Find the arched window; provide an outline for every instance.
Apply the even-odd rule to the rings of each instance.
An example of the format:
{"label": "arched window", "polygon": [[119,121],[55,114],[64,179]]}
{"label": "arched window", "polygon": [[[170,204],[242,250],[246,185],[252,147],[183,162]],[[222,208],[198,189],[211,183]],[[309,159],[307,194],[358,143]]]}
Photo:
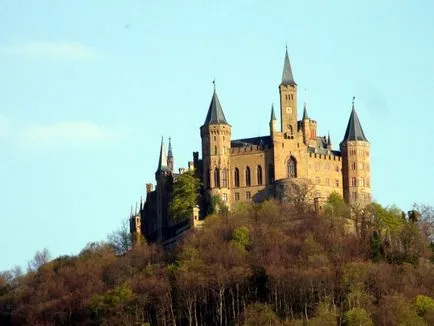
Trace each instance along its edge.
{"label": "arched window", "polygon": [[240,178],[239,169],[237,168],[235,168],[234,173],[234,186],[236,187],[240,187]]}
{"label": "arched window", "polygon": [[214,187],[220,187],[220,172],[218,168],[215,168],[214,173]]}
{"label": "arched window", "polygon": [[258,185],[262,185],[263,182],[262,177],[262,167],[259,165],[258,164],[257,171],[257,181]]}
{"label": "arched window", "polygon": [[227,170],[226,168],[222,170],[222,186],[223,188],[227,188]]}
{"label": "arched window", "polygon": [[246,170],[245,180],[246,182],[246,186],[250,186],[251,184],[251,180],[250,169],[247,165]]}
{"label": "arched window", "polygon": [[268,169],[268,176],[269,182],[270,184],[274,182],[274,168],[272,164],[269,164]]}
{"label": "arched window", "polygon": [[288,161],[287,165],[288,171],[288,177],[295,178],[297,177],[297,162],[296,160],[292,155]]}
{"label": "arched window", "polygon": [[217,155],[217,146],[215,146],[214,149],[214,155]]}

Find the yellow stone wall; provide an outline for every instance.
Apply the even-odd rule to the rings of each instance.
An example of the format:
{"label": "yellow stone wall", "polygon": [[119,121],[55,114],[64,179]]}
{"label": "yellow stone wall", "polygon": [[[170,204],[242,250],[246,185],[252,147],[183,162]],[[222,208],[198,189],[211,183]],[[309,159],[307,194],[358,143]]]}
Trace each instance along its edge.
{"label": "yellow stone wall", "polygon": [[343,171],[343,192],[344,198],[349,204],[354,204],[358,202],[367,202],[371,201],[370,168],[370,146],[368,142],[362,141],[350,141],[346,143],[341,143],[341,150],[343,159],[343,163],[342,167]]}
{"label": "yellow stone wall", "polygon": [[342,167],[342,158],[331,153],[326,155],[322,154],[308,153],[307,158],[308,166],[307,170],[308,172],[306,178],[310,180],[314,186],[314,196],[326,199],[333,191],[343,196]]}
{"label": "yellow stone wall", "polygon": [[[265,149],[258,146],[249,146],[243,147],[232,148],[230,159],[231,173],[230,192],[228,205],[230,207],[241,202],[246,202],[254,200],[262,200],[266,198],[268,194],[267,184],[269,186],[269,164],[273,164],[272,149],[265,148]],[[236,187],[234,175],[235,173],[235,168],[239,169],[240,182],[239,187]],[[251,181],[250,186],[246,186],[246,167],[250,168]],[[258,184],[258,166],[261,166],[262,172],[262,184]],[[250,194],[250,200],[247,196],[248,191]]]}

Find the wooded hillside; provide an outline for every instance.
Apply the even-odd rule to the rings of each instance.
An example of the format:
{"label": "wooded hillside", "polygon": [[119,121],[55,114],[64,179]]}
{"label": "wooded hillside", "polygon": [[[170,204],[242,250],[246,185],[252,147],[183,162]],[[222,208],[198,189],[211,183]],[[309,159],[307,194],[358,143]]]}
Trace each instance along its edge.
{"label": "wooded hillside", "polygon": [[434,216],[432,207],[418,206],[418,213],[406,215],[396,208],[385,208],[375,204],[351,214],[349,209],[338,196],[332,196],[320,215],[316,214],[306,205],[269,202],[256,206],[240,208],[238,212],[209,216],[201,229],[191,230],[182,243],[171,252],[164,252],[159,246],[142,243],[121,255],[116,255],[111,243],[91,243],[76,256],[61,256],[49,262],[35,262],[24,276],[10,271],[0,273],[0,325],[306,325],[424,325],[434,325],[434,275],[432,233]]}

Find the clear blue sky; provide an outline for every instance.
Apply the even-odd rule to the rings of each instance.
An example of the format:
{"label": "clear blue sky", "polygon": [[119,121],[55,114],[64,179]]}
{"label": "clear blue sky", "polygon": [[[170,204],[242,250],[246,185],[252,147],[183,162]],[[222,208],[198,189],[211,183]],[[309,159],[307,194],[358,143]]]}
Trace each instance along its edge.
{"label": "clear blue sky", "polygon": [[194,151],[200,150],[199,126],[203,123],[212,93],[212,81],[215,76],[219,96],[227,119],[233,127],[233,138],[256,136],[267,133],[271,102],[278,103],[278,86],[282,72],[285,44],[287,43],[295,79],[299,86],[299,116],[306,87],[309,115],[318,121],[319,134],[330,132],[336,149],[344,134],[354,94],[359,117],[372,148],[372,187],[374,198],[383,205],[395,204],[407,211],[413,202],[434,204],[434,112],[434,3],[430,1],[152,1],[137,0],[109,1],[1,0],[0,9],[0,270],[26,264],[36,250],[47,247],[53,256],[78,253],[88,242],[102,240],[127,217],[131,206],[145,191],[145,183],[154,181],[161,135],[172,137],[176,167],[186,166]]}

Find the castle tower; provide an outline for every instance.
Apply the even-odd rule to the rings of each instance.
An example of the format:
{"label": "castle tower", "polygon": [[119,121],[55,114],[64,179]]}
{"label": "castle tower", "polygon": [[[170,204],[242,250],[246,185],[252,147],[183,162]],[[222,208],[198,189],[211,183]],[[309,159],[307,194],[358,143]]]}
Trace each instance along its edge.
{"label": "castle tower", "polygon": [[230,170],[229,162],[231,143],[231,127],[227,122],[220,103],[214,85],[214,91],[205,121],[200,129],[201,133],[202,145],[203,171],[203,181],[204,187],[210,196],[220,195],[229,207],[229,200]]}
{"label": "castle tower", "polygon": [[277,127],[277,121],[274,110],[274,105],[272,105],[271,108],[271,115],[269,124],[270,130],[270,134],[273,138],[273,133],[278,132]]}
{"label": "castle tower", "polygon": [[156,189],[157,193],[157,207],[156,211],[157,215],[157,223],[156,227],[157,233],[157,241],[162,241],[163,221],[168,220],[168,209],[167,211],[168,203],[168,196],[167,189],[169,182],[169,176],[172,174],[168,166],[166,152],[163,137],[161,141],[159,160],[157,169],[155,174],[157,185]]}
{"label": "castle tower", "polygon": [[311,131],[310,120],[309,116],[307,112],[307,108],[306,101],[304,103],[303,114],[301,123],[303,136],[303,140],[306,145],[308,144],[310,139],[311,139]]}
{"label": "castle tower", "polygon": [[286,138],[292,139],[297,131],[297,85],[294,80],[290,63],[288,53],[286,48],[282,78],[282,82],[279,86],[280,99],[281,113],[281,130],[284,134]]}
{"label": "castle tower", "polygon": [[172,151],[171,138],[169,137],[168,151],[167,158],[167,165],[170,171],[173,173],[174,169],[174,160]]}
{"label": "castle tower", "polygon": [[332,150],[332,144],[330,134],[330,132],[328,132],[327,141],[327,148],[328,150]]}
{"label": "castle tower", "polygon": [[369,203],[371,200],[370,175],[370,145],[364,133],[354,106],[354,96],[353,98],[352,110],[344,137],[340,145],[342,156],[342,166],[343,188],[344,198],[346,202],[350,204],[365,203]]}
{"label": "castle tower", "polygon": [[142,236],[142,229],[140,213],[137,209],[137,204],[136,206],[136,210],[137,211],[133,212],[133,208],[131,205],[131,211],[129,220],[130,226],[130,230],[131,240],[133,245],[139,243]]}
{"label": "castle tower", "polygon": [[317,125],[316,121],[310,118],[307,111],[307,105],[306,101],[305,101],[303,109],[303,114],[301,122],[301,128],[303,135],[303,140],[306,145],[315,147],[316,146],[317,136]]}

